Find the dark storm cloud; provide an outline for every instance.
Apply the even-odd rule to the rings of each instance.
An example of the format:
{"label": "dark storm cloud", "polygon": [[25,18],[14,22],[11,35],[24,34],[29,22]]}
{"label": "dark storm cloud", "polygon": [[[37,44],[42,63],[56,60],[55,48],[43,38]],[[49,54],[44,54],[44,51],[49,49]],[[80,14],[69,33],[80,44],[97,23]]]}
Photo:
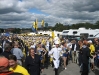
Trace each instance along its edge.
{"label": "dark storm cloud", "polygon": [[[0,4],[1,5],[0,8],[0,27],[5,27],[3,26],[10,27],[17,27],[24,28],[31,27],[33,23],[36,20],[34,19],[38,19],[39,27],[41,24],[42,19],[50,25],[53,26],[57,23],[70,24],[82,22],[89,22],[93,23],[94,21],[94,23],[99,20],[99,0],[50,0],[50,2],[46,0],[22,0],[21,2],[18,0],[0,0],[1,3]],[[31,7],[32,10],[34,7],[44,13],[40,14],[38,14],[35,12],[29,11]],[[46,15],[47,13],[49,15]],[[45,12],[46,14],[44,14]]]}
{"label": "dark storm cloud", "polygon": [[75,12],[77,13],[73,13],[68,16],[73,19],[74,19],[87,20],[92,20],[96,18],[98,16],[94,14],[96,13],[84,12]]}
{"label": "dark storm cloud", "polygon": [[99,11],[99,0],[80,0],[78,1],[73,3],[73,6],[74,10],[82,12],[80,11],[87,11],[92,12]]}
{"label": "dark storm cloud", "polygon": [[13,12],[20,13],[24,12],[22,11],[20,11],[13,8],[7,8],[3,9],[0,9],[0,14],[5,14]]}
{"label": "dark storm cloud", "polygon": [[21,14],[17,13],[10,13],[6,14],[0,15],[0,20],[3,21],[13,21],[11,22],[15,21],[26,20],[30,20],[31,16],[27,14],[26,16],[25,13],[19,13]]}

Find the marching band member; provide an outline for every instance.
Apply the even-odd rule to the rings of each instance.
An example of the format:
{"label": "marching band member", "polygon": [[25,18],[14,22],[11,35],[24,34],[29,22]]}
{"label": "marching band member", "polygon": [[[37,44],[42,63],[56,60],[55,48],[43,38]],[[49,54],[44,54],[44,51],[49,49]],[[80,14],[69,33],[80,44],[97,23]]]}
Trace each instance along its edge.
{"label": "marching band member", "polygon": [[37,49],[37,51],[36,51],[38,55],[40,55],[41,62],[44,66],[45,58],[45,54],[48,52],[44,49],[46,48],[43,48],[41,43],[39,43]]}
{"label": "marching band member", "polygon": [[49,55],[53,54],[53,60],[55,71],[55,75],[58,75],[58,71],[60,60],[60,54],[62,50],[59,46],[59,41],[55,41],[55,43],[56,47],[51,49],[51,51],[49,51]]}
{"label": "marching band member", "polygon": [[63,42],[63,48],[62,46],[63,53],[62,51],[63,55],[64,67],[66,69],[67,69],[66,66],[68,54],[67,46],[66,42]]}
{"label": "marching band member", "polygon": [[[52,67],[54,66],[53,63],[53,54],[51,54],[50,57],[50,63]],[[55,45],[53,45],[52,48],[55,48]]]}

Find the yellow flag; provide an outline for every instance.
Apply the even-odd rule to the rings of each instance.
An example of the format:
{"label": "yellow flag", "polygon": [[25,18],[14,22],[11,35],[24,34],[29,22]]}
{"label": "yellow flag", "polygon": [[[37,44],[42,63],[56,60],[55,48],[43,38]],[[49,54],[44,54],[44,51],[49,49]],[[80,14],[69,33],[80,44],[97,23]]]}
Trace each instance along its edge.
{"label": "yellow flag", "polygon": [[44,20],[42,20],[41,25],[43,28],[44,26]]}
{"label": "yellow flag", "polygon": [[36,29],[36,25],[34,21],[33,24],[34,29]]}
{"label": "yellow flag", "polygon": [[54,31],[52,31],[52,37],[54,40],[55,36]]}
{"label": "yellow flag", "polygon": [[43,38],[42,43],[45,44],[45,40]]}
{"label": "yellow flag", "polygon": [[35,22],[36,27],[36,31],[38,28],[38,23],[37,18]]}

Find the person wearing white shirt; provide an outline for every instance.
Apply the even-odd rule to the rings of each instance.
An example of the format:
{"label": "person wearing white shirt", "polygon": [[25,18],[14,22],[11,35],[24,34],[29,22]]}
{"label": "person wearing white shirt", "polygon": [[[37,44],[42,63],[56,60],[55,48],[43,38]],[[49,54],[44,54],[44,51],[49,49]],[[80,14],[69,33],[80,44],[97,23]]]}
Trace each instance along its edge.
{"label": "person wearing white shirt", "polygon": [[55,71],[55,75],[58,75],[58,71],[60,60],[60,55],[62,50],[63,49],[59,47],[59,41],[55,41],[55,48],[52,48],[50,52],[49,50],[49,55],[53,54],[53,60]]}
{"label": "person wearing white shirt", "polygon": [[74,63],[76,63],[76,46],[77,48],[75,40],[72,40],[72,45],[70,46],[71,52],[70,51],[71,55],[72,61]]}

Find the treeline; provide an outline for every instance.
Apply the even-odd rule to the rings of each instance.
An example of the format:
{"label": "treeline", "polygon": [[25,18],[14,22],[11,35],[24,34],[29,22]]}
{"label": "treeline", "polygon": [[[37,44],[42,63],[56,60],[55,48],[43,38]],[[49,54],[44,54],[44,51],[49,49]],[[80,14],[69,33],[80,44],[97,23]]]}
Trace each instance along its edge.
{"label": "treeline", "polygon": [[[81,27],[85,27],[87,29],[91,28],[92,29],[99,29],[99,22],[98,20],[95,24],[89,23],[88,22],[84,23],[80,23],[69,25],[64,25],[61,23],[55,23],[57,24],[53,27],[51,26],[40,28],[37,29],[40,30],[44,30],[44,31],[48,30],[52,30],[53,32],[53,30],[60,31],[71,29],[77,29]],[[15,33],[29,32],[32,32],[32,29],[30,28],[24,28],[22,29],[18,28],[14,28],[12,29],[11,30],[10,28],[10,32]],[[9,30],[9,29],[5,29],[7,30],[1,28],[0,31],[0,33],[9,31]]]}
{"label": "treeline", "polygon": [[95,24],[89,23],[88,22],[84,23],[80,23],[69,25],[64,25],[60,23],[55,23],[57,24],[53,27],[46,27],[48,28],[44,27],[43,30],[50,30],[48,29],[59,31],[67,30],[72,29],[79,29],[81,27],[85,27],[87,29],[91,28],[92,29],[99,29],[99,22],[98,20]]}

